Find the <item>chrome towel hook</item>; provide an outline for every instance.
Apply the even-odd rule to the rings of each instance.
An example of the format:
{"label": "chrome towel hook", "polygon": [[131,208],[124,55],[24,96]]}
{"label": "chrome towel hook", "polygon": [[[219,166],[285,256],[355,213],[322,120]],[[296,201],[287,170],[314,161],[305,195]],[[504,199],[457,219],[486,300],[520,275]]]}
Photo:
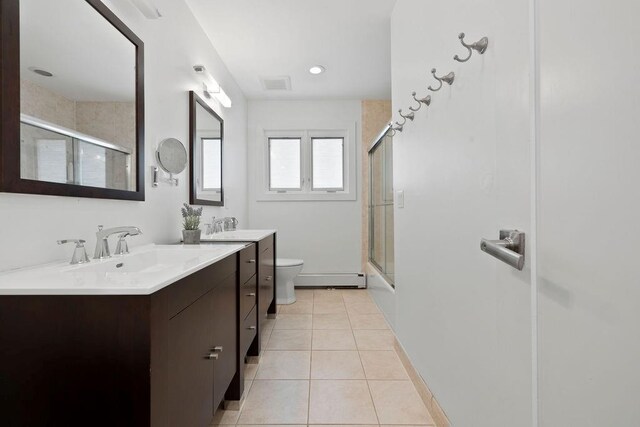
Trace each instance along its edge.
{"label": "chrome towel hook", "polygon": [[433,86],[429,86],[428,89],[434,92],[439,91],[442,87],[443,86],[442,82],[444,82],[450,85],[452,85],[454,81],[455,75],[453,71],[441,77],[436,76],[436,70],[434,67],[431,71],[431,72],[434,78],[439,82],[439,86],[436,88],[431,87]]}
{"label": "chrome towel hook", "polygon": [[397,133],[393,122],[389,122],[388,124],[390,133],[389,132],[389,136],[393,137]]}
{"label": "chrome towel hook", "polygon": [[407,120],[408,119],[404,116],[403,116],[401,112],[403,110],[399,110],[400,115],[403,119],[403,121],[404,122],[400,123],[396,121],[396,124],[399,126],[404,126],[406,124]]}
{"label": "chrome towel hook", "polygon": [[[393,131],[403,132],[403,129],[404,123],[400,124],[400,123],[396,121],[395,124],[397,125],[391,129],[395,130]],[[405,121],[406,123],[406,120]]]}
{"label": "chrome towel hook", "polygon": [[472,50],[476,50],[479,54],[483,54],[486,50],[488,46],[488,38],[484,37],[477,41],[471,44],[468,44],[464,42],[465,33],[460,33],[458,36],[462,45],[468,50],[468,55],[466,58],[462,59],[456,54],[453,59],[459,62],[466,62],[471,58],[472,54]]}
{"label": "chrome towel hook", "polygon": [[429,95],[425,96],[425,97],[420,99],[416,98],[416,92],[412,92],[412,96],[414,100],[418,103],[418,107],[417,108],[409,107],[410,111],[416,112],[421,109],[422,104],[424,104],[428,107],[431,103],[431,96]]}
{"label": "chrome towel hook", "polygon": [[399,115],[405,120],[403,123],[403,125],[406,123],[406,119],[408,119],[412,121],[414,120],[415,116],[413,111],[410,113],[406,115],[403,115],[402,110],[401,108],[400,110],[398,110]]}

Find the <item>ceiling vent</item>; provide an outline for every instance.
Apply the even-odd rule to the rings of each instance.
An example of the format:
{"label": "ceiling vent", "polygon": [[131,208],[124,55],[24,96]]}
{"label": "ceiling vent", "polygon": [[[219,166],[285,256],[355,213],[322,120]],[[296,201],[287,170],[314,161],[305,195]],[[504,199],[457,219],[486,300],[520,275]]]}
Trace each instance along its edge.
{"label": "ceiling vent", "polygon": [[291,80],[289,76],[275,76],[273,77],[262,77],[261,80],[262,86],[265,91],[291,91]]}

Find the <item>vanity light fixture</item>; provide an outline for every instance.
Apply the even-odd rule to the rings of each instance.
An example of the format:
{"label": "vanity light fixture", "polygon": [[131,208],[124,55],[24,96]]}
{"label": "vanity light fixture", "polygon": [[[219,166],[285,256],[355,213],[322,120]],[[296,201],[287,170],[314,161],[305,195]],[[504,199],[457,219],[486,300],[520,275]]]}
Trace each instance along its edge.
{"label": "vanity light fixture", "polygon": [[196,73],[202,77],[203,81],[203,91],[210,93],[219,93],[221,89],[219,84],[207,70],[204,65],[194,65],[193,68]]}
{"label": "vanity light fixture", "polygon": [[207,70],[205,66],[201,65],[194,65],[193,68],[195,72],[203,78],[203,91],[206,98],[214,97],[223,107],[227,108],[231,108],[232,102],[229,97],[219,84]]}
{"label": "vanity light fixture", "polygon": [[226,94],[222,88],[220,88],[220,92],[214,95],[223,107],[227,108],[231,108],[232,104],[232,102],[228,95]]}
{"label": "vanity light fixture", "polygon": [[310,73],[314,75],[318,75],[323,73],[327,70],[326,69],[324,66],[320,65],[313,65],[309,70]]}
{"label": "vanity light fixture", "polygon": [[157,19],[162,17],[161,12],[148,0],[130,0],[139,11],[148,19]]}

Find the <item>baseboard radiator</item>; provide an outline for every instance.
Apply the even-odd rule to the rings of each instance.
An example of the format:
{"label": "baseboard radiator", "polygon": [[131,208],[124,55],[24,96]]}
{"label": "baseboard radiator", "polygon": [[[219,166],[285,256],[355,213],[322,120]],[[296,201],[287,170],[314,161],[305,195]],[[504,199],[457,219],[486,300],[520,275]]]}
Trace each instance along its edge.
{"label": "baseboard radiator", "polygon": [[366,276],[362,273],[323,273],[319,274],[300,274],[294,281],[296,287],[347,287],[366,288]]}

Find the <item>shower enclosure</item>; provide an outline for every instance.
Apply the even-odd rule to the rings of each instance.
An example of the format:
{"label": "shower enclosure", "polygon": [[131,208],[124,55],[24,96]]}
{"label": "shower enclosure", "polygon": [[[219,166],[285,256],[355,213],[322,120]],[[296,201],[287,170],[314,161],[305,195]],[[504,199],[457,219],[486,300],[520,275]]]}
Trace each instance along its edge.
{"label": "shower enclosure", "polygon": [[369,148],[369,240],[368,257],[371,264],[375,266],[390,285],[394,287],[394,212],[393,165],[392,130],[387,126]]}

